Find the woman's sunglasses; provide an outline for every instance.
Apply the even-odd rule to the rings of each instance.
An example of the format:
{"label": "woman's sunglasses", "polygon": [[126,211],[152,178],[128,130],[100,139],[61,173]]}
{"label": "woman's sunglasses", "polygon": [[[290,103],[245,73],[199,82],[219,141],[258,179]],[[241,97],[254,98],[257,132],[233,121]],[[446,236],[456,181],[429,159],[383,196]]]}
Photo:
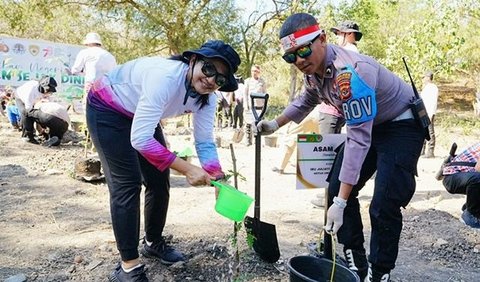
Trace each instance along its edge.
{"label": "woman's sunglasses", "polygon": [[227,77],[224,75],[218,72],[213,64],[204,60],[201,60],[203,64],[201,69],[203,74],[208,77],[214,77],[215,75],[215,83],[220,87],[224,86],[227,82]]}
{"label": "woman's sunglasses", "polygon": [[291,64],[296,62],[297,56],[301,58],[305,58],[309,57],[312,53],[311,46],[315,40],[320,36],[318,35],[312,39],[308,44],[303,46],[299,48],[293,52],[289,52],[285,53],[282,57],[286,62]]}

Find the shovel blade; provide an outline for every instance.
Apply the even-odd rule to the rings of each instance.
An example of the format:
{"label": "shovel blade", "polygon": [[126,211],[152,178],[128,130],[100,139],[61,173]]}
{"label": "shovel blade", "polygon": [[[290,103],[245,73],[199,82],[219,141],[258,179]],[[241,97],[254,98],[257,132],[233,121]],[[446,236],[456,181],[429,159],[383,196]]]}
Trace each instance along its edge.
{"label": "shovel blade", "polygon": [[245,226],[248,232],[250,232],[255,238],[253,245],[253,249],[258,255],[261,259],[267,262],[272,263],[276,262],[280,258],[280,254],[276,232],[275,225],[263,222],[256,218],[246,217],[245,220]]}

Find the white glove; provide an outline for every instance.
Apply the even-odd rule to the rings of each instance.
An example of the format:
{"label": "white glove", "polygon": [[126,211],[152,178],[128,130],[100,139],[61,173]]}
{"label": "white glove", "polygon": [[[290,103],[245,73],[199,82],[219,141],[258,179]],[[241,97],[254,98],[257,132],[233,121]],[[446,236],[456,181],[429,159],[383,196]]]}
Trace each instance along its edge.
{"label": "white glove", "polygon": [[343,199],[338,197],[334,197],[333,201],[333,205],[328,209],[327,216],[327,220],[326,224],[324,228],[326,232],[333,235],[337,233],[337,232],[343,224],[343,218],[344,210],[347,204],[347,201]]}
{"label": "white glove", "polygon": [[259,122],[256,127],[256,132],[260,133],[262,135],[269,135],[273,133],[280,128],[276,120],[269,121],[263,120]]}

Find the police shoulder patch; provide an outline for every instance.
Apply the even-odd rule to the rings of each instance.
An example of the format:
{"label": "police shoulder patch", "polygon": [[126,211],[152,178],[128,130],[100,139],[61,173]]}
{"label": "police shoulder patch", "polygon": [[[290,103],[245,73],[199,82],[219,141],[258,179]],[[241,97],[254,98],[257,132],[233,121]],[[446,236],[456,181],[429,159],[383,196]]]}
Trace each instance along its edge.
{"label": "police shoulder patch", "polygon": [[351,81],[352,73],[349,71],[343,71],[336,76],[336,82],[335,84],[337,85],[340,98],[343,101],[349,100],[352,96],[351,85]]}

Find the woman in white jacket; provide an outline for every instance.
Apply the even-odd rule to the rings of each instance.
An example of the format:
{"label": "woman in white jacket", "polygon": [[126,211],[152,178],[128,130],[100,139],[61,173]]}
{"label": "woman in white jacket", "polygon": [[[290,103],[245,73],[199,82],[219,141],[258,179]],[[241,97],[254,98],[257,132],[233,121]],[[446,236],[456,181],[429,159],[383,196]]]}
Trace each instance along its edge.
{"label": "woman in white jacket", "polygon": [[[169,200],[169,167],[183,173],[191,185],[209,185],[212,179],[222,178],[224,174],[220,165],[213,135],[216,104],[216,98],[213,91],[235,91],[238,86],[234,76],[240,62],[239,56],[231,46],[221,41],[216,40],[206,42],[200,49],[183,52],[182,56],[175,56],[168,59],[157,57],[147,57],[134,60],[119,66],[95,82],[89,92],[87,102],[87,123],[94,144],[97,149],[102,163],[109,188],[111,214],[114,233],[122,261],[109,277],[109,281],[148,281],[142,264],[140,264],[138,251],[140,216],[140,197],[141,185],[145,183],[145,236],[142,251],[143,256],[156,258],[166,265],[184,260],[184,256],[166,243],[162,235],[167,213]],[[195,144],[201,167],[186,162],[167,149],[162,129],[158,123],[162,119],[183,115],[192,112]]]}

